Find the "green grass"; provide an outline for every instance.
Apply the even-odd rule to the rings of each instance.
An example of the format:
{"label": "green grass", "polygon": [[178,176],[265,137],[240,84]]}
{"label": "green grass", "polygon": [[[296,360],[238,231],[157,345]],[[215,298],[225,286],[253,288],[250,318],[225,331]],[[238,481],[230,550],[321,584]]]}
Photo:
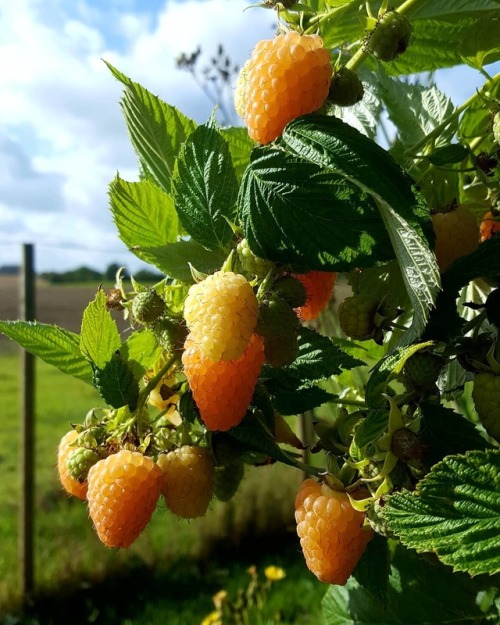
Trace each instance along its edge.
{"label": "green grass", "polygon": [[[272,601],[295,614],[298,619],[283,622],[308,623],[308,615],[316,615],[312,622],[319,624],[319,599],[326,589],[308,573],[301,557],[293,526],[293,498],[302,475],[292,469],[278,465],[249,469],[238,495],[228,504],[214,503],[206,517],[190,522],[177,519],[160,503],[148,528],[132,547],[126,550],[111,550],[103,547],[93,531],[85,503],[66,496],[59,483],[56,470],[56,450],[60,439],[73,423],[81,422],[89,409],[103,404],[94,389],[37,360],[36,418],[35,577],[39,600],[35,612],[20,619],[11,616],[8,624],[24,623],[95,622],[129,625],[165,623],[197,623],[212,609],[210,596],[226,583],[235,586],[246,584],[246,568],[260,558],[267,563],[279,564],[279,558],[285,558],[288,578],[274,587]],[[19,395],[20,361],[18,352],[0,356],[0,395],[3,399],[0,434],[0,534],[2,541],[0,552],[0,617],[18,608],[17,522],[19,499]],[[56,616],[65,604],[86,620],[62,619]],[[289,543],[284,552],[280,545],[287,536]],[[266,547],[265,556],[259,556],[259,544]],[[295,603],[288,598],[288,592],[298,599]],[[314,596],[310,606],[307,599]]]}

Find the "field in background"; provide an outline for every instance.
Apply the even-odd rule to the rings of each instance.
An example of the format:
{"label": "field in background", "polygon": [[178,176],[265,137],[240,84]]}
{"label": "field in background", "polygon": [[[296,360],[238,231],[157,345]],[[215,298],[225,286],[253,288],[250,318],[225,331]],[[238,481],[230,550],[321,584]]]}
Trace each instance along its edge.
{"label": "field in background", "polygon": [[[123,590],[129,584],[144,596],[148,595],[150,616],[144,621],[144,613],[128,617],[124,623],[196,623],[183,613],[180,606],[195,605],[197,617],[211,610],[210,596],[226,584],[236,587],[247,582],[246,567],[257,562],[283,564],[289,572],[289,577],[276,586],[276,601],[282,600],[283,606],[303,615],[303,619],[289,622],[319,623],[319,601],[325,587],[314,580],[304,567],[293,525],[293,499],[302,476],[299,471],[281,466],[249,468],[239,494],[228,504],[215,503],[205,518],[189,522],[178,520],[160,504],[143,536],[129,550],[110,550],[103,547],[95,535],[84,503],[64,496],[55,471],[57,444],[72,422],[81,422],[89,409],[103,404],[96,390],[37,360],[36,419],[36,483],[35,556],[37,589],[43,594],[63,593],[80,589],[83,615],[90,605],[96,614],[95,622],[118,623],[118,607],[112,605],[113,580],[122,580],[122,594],[115,588],[116,599],[123,610],[134,598],[125,600]],[[0,438],[0,528],[0,617],[14,607],[18,601],[17,522],[19,491],[18,471],[20,350],[8,340],[0,338],[0,396],[2,400]],[[51,286],[39,284],[37,291],[38,304],[37,319],[46,323],[53,323],[78,332],[82,311],[94,295],[97,286]],[[1,277],[0,282],[0,319],[17,319],[17,298],[16,279]],[[182,593],[158,593],[159,578],[167,587],[170,583],[184,587]],[[99,604],[100,589],[90,596],[84,588],[97,583],[108,592]],[[160,577],[146,588],[136,578],[138,570],[142,581],[157,573]],[[163,612],[152,606],[151,589],[156,589]],[[58,599],[59,610],[64,604],[63,599]],[[73,597],[68,606],[79,600]],[[290,594],[296,598],[290,602]],[[64,621],[46,620],[52,623]]]}

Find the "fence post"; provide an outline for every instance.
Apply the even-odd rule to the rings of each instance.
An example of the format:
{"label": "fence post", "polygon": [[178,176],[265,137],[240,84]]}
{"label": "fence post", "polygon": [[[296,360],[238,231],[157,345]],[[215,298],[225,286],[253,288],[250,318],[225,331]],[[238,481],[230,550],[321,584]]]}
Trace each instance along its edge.
{"label": "fence post", "polygon": [[[23,350],[21,354],[21,382],[20,386],[21,400],[20,446],[20,462],[21,490],[19,520],[19,560],[20,588],[21,596],[24,602],[29,601],[33,594],[34,588],[34,455],[35,451],[34,440],[34,401],[35,379],[35,359],[31,354]],[[33,321],[35,317],[35,289],[34,248],[33,244],[23,244],[22,251],[22,263],[20,281],[20,289],[19,310],[21,319],[27,321]]]}

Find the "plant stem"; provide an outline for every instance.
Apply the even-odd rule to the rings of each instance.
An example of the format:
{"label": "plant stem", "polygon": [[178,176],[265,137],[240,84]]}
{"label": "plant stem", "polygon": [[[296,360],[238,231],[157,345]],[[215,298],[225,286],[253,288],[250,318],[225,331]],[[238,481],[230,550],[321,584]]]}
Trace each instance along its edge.
{"label": "plant stem", "polygon": [[329,400],[329,403],[339,404],[344,405],[355,406],[359,407],[366,408],[366,403],[362,401],[343,399],[339,398],[337,399],[333,399]]}
{"label": "plant stem", "polygon": [[170,369],[177,359],[177,355],[173,355],[167,362],[151,380],[147,384],[139,393],[139,399],[137,408],[138,412],[143,407],[146,400],[150,392],[156,387],[158,383],[169,369]]}

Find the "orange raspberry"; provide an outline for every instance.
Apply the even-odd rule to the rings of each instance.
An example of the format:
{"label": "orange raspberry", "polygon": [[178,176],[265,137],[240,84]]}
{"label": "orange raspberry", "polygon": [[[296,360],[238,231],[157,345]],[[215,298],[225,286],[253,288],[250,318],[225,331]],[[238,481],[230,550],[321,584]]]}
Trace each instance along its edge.
{"label": "orange raspberry", "polygon": [[88,475],[88,493],[89,513],[99,538],[107,547],[128,547],[135,541],[145,528],[153,513],[160,495],[162,472],[159,466],[150,458],[139,453],[127,450],[120,451],[100,461],[91,468]]}
{"label": "orange raspberry", "polygon": [[67,464],[67,460],[69,456],[77,447],[73,445],[78,437],[76,430],[71,430],[64,435],[59,444],[58,451],[58,460],[57,464],[59,477],[60,481],[66,492],[82,500],[85,500],[87,495],[87,480],[81,483],[71,476]]}
{"label": "orange raspberry", "polygon": [[215,468],[214,459],[209,449],[205,447],[185,445],[158,457],[158,464],[163,472],[162,491],[167,507],[175,514],[183,518],[194,518],[204,516],[213,497],[215,477]]}
{"label": "orange raspberry", "polygon": [[297,314],[301,320],[309,320],[317,318],[326,306],[332,295],[337,275],[338,274],[334,272],[312,271],[304,274],[294,274],[294,277],[300,281],[304,285],[307,295],[307,299],[305,305],[296,309]]}
{"label": "orange raspberry", "polygon": [[311,479],[307,479],[302,484],[295,501],[295,516],[297,524],[297,531],[307,566],[320,581],[341,585],[346,583],[373,535],[371,528],[363,528],[364,513],[354,510],[346,493],[333,490],[328,485],[319,483]]}
{"label": "orange raspberry", "polygon": [[208,430],[219,430],[223,431],[235,426],[242,420],[250,403],[257,380],[264,361],[264,350],[263,341],[258,335],[254,334],[242,356],[238,360],[214,362],[205,356],[190,336],[186,339],[185,350],[182,357],[185,374],[187,378],[202,419]]}
{"label": "orange raspberry", "polygon": [[432,216],[433,226],[436,238],[435,243],[435,252],[438,266],[441,272],[444,272],[453,261],[462,256],[469,254],[475,250],[479,243],[480,234],[478,225],[475,216],[463,206],[459,206],[455,209],[444,213],[437,213]]}
{"label": "orange raspberry", "polygon": [[203,354],[213,361],[238,359],[244,352],[254,331],[258,317],[258,301],[250,283],[243,275],[230,272],[219,271],[190,288],[184,306],[184,315],[191,334],[191,341],[197,343]]}
{"label": "orange raspberry", "polygon": [[480,241],[482,242],[487,240],[500,231],[500,219],[496,218],[490,210],[483,216],[480,226]]}
{"label": "orange raspberry", "polygon": [[312,113],[320,107],[328,96],[332,73],[329,51],[323,47],[323,40],[317,35],[301,35],[296,31],[276,36],[273,40],[263,40],[256,46],[251,57],[245,66],[245,71],[242,80],[246,87],[243,98],[244,104],[244,119],[250,136],[259,143],[266,144],[280,136],[286,124],[301,115]]}

